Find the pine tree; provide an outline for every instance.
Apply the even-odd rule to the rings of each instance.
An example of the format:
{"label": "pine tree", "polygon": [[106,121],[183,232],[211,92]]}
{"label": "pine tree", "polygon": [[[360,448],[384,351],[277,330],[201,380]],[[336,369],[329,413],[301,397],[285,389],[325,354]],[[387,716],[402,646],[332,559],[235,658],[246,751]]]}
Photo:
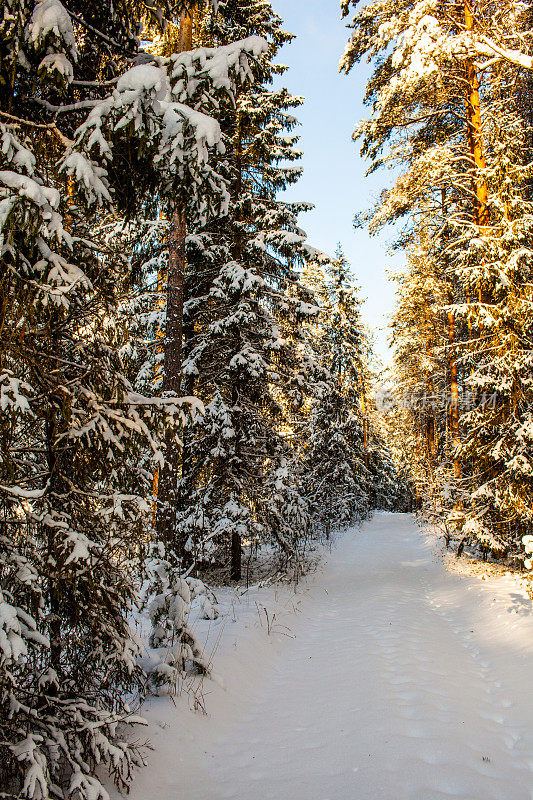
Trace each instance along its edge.
{"label": "pine tree", "polygon": [[[398,366],[402,382],[410,380],[406,367],[422,357],[431,360],[431,386],[418,384],[414,389],[419,399],[437,390],[446,404],[430,415],[427,408],[405,416],[416,423],[413,456],[436,474],[435,486],[444,481],[446,498],[436,489],[434,508],[441,508],[461,536],[496,554],[521,551],[520,539],[530,529],[530,468],[528,436],[530,413],[528,350],[531,336],[527,313],[529,270],[529,123],[523,112],[523,79],[516,65],[531,66],[522,49],[529,44],[528,10],[522,3],[464,2],[458,3],[372,3],[360,10],[353,19],[354,34],[342,63],[347,71],[366,53],[383,55],[369,84],[367,99],[373,102],[372,120],[362,124],[363,148],[375,168],[386,162],[400,164],[405,171],[374,212],[374,226],[408,215],[410,222],[403,237],[421,242],[422,261],[410,262],[409,293],[402,296],[399,313]],[[437,336],[424,330],[428,316],[438,322]],[[410,304],[421,304],[423,314],[415,320]],[[481,65],[475,54],[489,56]]]}

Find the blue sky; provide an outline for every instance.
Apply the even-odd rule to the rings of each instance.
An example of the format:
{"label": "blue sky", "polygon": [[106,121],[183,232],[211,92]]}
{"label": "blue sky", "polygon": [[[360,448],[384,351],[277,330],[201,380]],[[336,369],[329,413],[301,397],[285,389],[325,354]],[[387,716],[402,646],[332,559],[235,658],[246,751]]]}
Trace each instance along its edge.
{"label": "blue sky", "polygon": [[394,284],[387,280],[386,270],[396,271],[403,263],[402,255],[391,256],[386,252],[393,237],[393,230],[372,238],[365,230],[355,231],[353,225],[354,213],[370,206],[391,177],[385,171],[366,179],[364,174],[367,166],[359,155],[359,145],[351,137],[355,125],[367,113],[362,101],[370,68],[366,65],[357,67],[347,76],[338,74],[338,64],[349,33],[340,17],[339,0],[273,0],[272,6],[284,21],[284,28],[298,37],[281,51],[278,61],[291,67],[283,77],[283,83],[292,93],[306,96],[305,104],[294,112],[302,123],[299,130],[304,172],[301,180],[284,195],[288,199],[298,199],[315,203],[315,210],[302,216],[301,221],[312,245],[332,254],[340,241],[361,288],[362,297],[367,298],[364,308],[365,319],[375,332],[377,353],[386,363],[391,359],[386,342],[388,333],[379,329],[387,324],[387,316],[394,307]]}

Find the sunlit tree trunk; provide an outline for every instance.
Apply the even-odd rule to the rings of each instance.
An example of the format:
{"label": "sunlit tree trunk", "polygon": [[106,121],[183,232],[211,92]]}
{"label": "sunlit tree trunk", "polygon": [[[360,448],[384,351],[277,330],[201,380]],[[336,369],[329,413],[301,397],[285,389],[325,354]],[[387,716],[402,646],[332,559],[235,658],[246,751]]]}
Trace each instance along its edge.
{"label": "sunlit tree trunk", "polygon": [[[455,342],[456,338],[454,313],[447,311],[447,325],[449,354],[449,378],[450,400],[450,425],[451,441],[454,452],[453,464],[455,478],[461,478],[461,463],[456,451],[460,443],[459,404],[459,388],[457,363],[455,353]],[[450,304],[454,301],[450,293],[449,300]]]}
{"label": "sunlit tree trunk", "polygon": [[[484,173],[486,166],[486,159],[484,150],[478,74],[473,59],[468,59],[466,63],[466,97],[465,102],[467,126],[467,139],[470,159],[476,170],[476,175],[473,186],[475,198],[474,216],[476,224],[482,233],[483,229],[487,227],[489,222],[488,201],[488,188]],[[473,34],[475,26],[473,7],[471,0],[464,0],[465,26],[467,31]],[[480,303],[484,302],[486,292],[480,282],[478,289],[478,298]]]}
{"label": "sunlit tree trunk", "polygon": [[[485,177],[479,175],[479,171],[484,171],[486,167],[486,161],[483,143],[483,136],[478,75],[473,59],[468,59],[466,63],[466,102],[467,134],[470,157],[478,172],[474,181],[475,199],[475,214],[476,224],[481,227],[488,226],[489,218],[487,203],[488,199],[488,189]],[[465,0],[464,5],[466,31],[473,33],[475,22],[472,4],[471,0]]]}
{"label": "sunlit tree trunk", "polygon": [[368,422],[367,411],[366,396],[365,387],[363,386],[361,394],[362,417],[363,435],[364,463],[368,470],[369,467],[368,439]]}
{"label": "sunlit tree trunk", "polygon": [[433,408],[433,404],[434,386],[433,381],[431,377],[428,383],[429,401],[429,406],[426,412],[426,425],[425,427],[426,443],[428,464],[432,475],[436,456],[435,427],[435,420]]}
{"label": "sunlit tree trunk", "polygon": [[[448,342],[448,386],[450,395],[449,422],[451,444],[454,452],[453,464],[454,476],[459,479],[462,473],[460,460],[457,454],[457,449],[460,443],[459,404],[459,393],[458,372],[456,356],[456,331],[455,314],[449,309],[446,313],[446,326]],[[445,190],[443,189],[441,195],[442,218],[446,220],[446,199]],[[452,306],[454,299],[451,289],[448,294],[448,304]],[[445,273],[447,272],[445,255]]]}

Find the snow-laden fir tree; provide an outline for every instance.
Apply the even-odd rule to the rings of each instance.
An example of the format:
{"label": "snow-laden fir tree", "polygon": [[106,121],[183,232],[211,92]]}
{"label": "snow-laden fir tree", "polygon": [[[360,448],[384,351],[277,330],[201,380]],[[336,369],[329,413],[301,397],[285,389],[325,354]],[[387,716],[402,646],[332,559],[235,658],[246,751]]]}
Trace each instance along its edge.
{"label": "snow-laden fir tree", "polygon": [[335,257],[327,266],[327,278],[317,264],[313,276],[308,276],[323,303],[321,315],[313,329],[314,348],[317,360],[324,369],[325,378],[319,396],[313,404],[307,427],[304,448],[305,454],[304,481],[315,520],[328,538],[332,526],[363,518],[370,512],[371,479],[368,416],[364,405],[368,402],[370,349],[367,334],[362,323],[358,293],[350,272],[350,267],[339,245]]}
{"label": "snow-laden fir tree", "polygon": [[[201,233],[190,251],[191,270],[186,286],[185,320],[195,319],[195,329],[185,342],[184,374],[207,405],[206,426],[196,426],[189,462],[184,454],[183,487],[188,498],[179,516],[184,540],[212,536],[213,544],[232,543],[232,577],[238,577],[242,536],[276,544],[285,555],[293,558],[299,537],[306,532],[308,522],[303,501],[296,501],[298,480],[288,467],[295,462],[290,433],[292,414],[301,406],[313,376],[306,361],[300,327],[313,311],[308,293],[298,283],[297,267],[309,256],[304,235],[298,226],[297,214],[309,206],[279,202],[276,193],[296,180],[301,170],[291,165],[301,154],[295,149],[293,108],[301,103],[284,89],[273,90],[270,85],[274,75],[283,71],[273,61],[280,46],[292,37],[284,32],[279,18],[266,3],[234,2],[223,6],[214,33],[222,41],[237,29],[241,35],[260,34],[270,42],[269,52],[256,65],[256,82],[238,93],[235,110],[229,108],[223,124],[226,139],[226,163],[231,199],[230,214]],[[201,530],[191,510],[202,508]],[[195,493],[188,492],[187,481],[192,477]],[[195,310],[201,308],[199,326]]]}
{"label": "snow-laden fir tree", "polygon": [[[287,557],[294,558],[296,540],[308,527],[304,501],[298,497],[298,478],[293,472],[295,449],[291,438],[292,416],[303,403],[314,373],[302,340],[302,325],[315,311],[310,291],[299,284],[297,269],[312,253],[296,220],[299,212],[310,207],[306,204],[287,204],[276,199],[277,192],[297,179],[300,169],[290,164],[300,156],[292,130],[297,122],[290,111],[302,101],[270,86],[274,75],[284,70],[273,62],[278,48],[291,38],[268,3],[230,2],[219,5],[219,14],[214,18],[196,11],[194,37],[223,46],[232,36],[260,35],[268,40],[270,49],[252,64],[254,80],[238,88],[234,103],[221,101],[218,114],[224,135],[225,153],[216,160],[216,167],[226,179],[230,202],[225,217],[203,226],[191,217],[187,222],[187,267],[183,327],[183,392],[201,397],[207,413],[185,434],[176,507],[175,553],[186,561],[217,553],[225,559],[228,546],[232,548],[232,577],[238,577],[242,538],[275,543]],[[153,348],[139,374],[156,376],[157,338],[152,338]],[[162,329],[164,308],[158,312],[156,296],[151,298],[152,317]],[[158,257],[153,239],[148,260]],[[164,272],[164,247],[160,247],[161,265]]]}
{"label": "snow-laden fir tree", "polygon": [[136,594],[136,565],[152,475],[139,464],[139,454],[151,453],[152,464],[163,463],[162,437],[169,428],[174,436],[188,406],[176,394],[161,398],[136,392],[126,376],[114,341],[118,302],[129,289],[130,263],[108,247],[102,231],[106,216],[120,209],[136,212],[134,178],[140,174],[160,200],[178,191],[200,215],[220,206],[225,186],[208,165],[208,154],[221,138],[216,120],[198,111],[197,91],[209,109],[215,109],[214,93],[230,91],[233,82],[248,74],[246,52],[258,54],[264,46],[257,38],[216,52],[210,50],[148,64],[136,61],[141,16],[157,4],[99,4],[70,11],[58,0],[2,4],[0,135],[1,139],[0,218],[2,252],[0,378],[0,498],[2,518],[0,608],[0,784],[6,796],[37,798],[72,796],[94,800],[108,796],[94,772],[96,765],[108,766],[119,784],[127,784],[139,756],[120,730],[120,722],[135,719],[124,700],[127,693],[134,698],[142,679],[137,663],[138,645],[127,623]]}

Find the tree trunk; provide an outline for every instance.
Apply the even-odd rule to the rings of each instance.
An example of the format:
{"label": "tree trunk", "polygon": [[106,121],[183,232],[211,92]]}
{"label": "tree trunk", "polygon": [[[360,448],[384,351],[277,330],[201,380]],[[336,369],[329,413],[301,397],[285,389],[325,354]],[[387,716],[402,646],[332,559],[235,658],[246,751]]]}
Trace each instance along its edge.
{"label": "tree trunk", "polygon": [[[184,210],[176,207],[170,216],[168,258],[166,325],[164,344],[164,363],[163,392],[171,392],[179,396],[181,381],[184,281],[186,262],[186,220]],[[166,556],[172,555],[180,559],[183,555],[183,542],[178,542],[176,536],[177,485],[180,476],[181,456],[173,431],[170,427],[165,434],[165,461],[157,482],[157,499],[156,532],[159,540],[163,542]],[[183,51],[192,49],[193,8],[181,13],[180,26],[179,50]]]}
{"label": "tree trunk", "polygon": [[242,559],[241,538],[238,532],[233,531],[231,539],[231,555],[230,576],[230,580],[235,581],[241,581],[242,567],[241,569]]}
{"label": "tree trunk", "polygon": [[[467,137],[470,159],[477,172],[486,170],[486,160],[483,142],[483,133],[480,102],[478,74],[473,59],[467,59],[466,64],[466,94],[465,103],[467,126]],[[489,224],[488,197],[488,187],[484,174],[477,174],[473,180],[473,188],[475,197],[474,206],[474,217],[481,234]],[[467,31],[473,34],[475,25],[475,20],[471,0],[464,0],[465,26]],[[480,305],[488,299],[487,288],[480,283],[478,290],[478,300]]]}
{"label": "tree trunk", "polygon": [[[186,226],[183,214],[176,209],[171,216],[169,239],[169,262],[167,284],[167,301],[166,324],[164,347],[164,363],[163,392],[171,392],[179,396],[181,380],[181,362],[183,315],[183,283],[185,267],[185,248]],[[175,526],[176,514],[177,486],[180,474],[181,456],[175,437],[174,429],[168,427],[165,437],[165,461],[158,479],[158,504],[156,526],[158,538],[164,543],[166,556],[172,554],[179,558],[182,548],[177,546]]]}
{"label": "tree trunk", "polygon": [[[478,74],[472,59],[468,59],[466,63],[466,80],[467,90],[465,102],[467,123],[467,136],[470,156],[477,170],[486,170],[486,161],[483,144],[483,136],[480,103]],[[488,190],[486,178],[477,176],[474,181],[475,200],[475,216],[477,225],[483,227],[488,225],[489,217],[487,205],[488,197]],[[466,30],[473,33],[474,29],[474,17],[471,0],[465,0],[464,6]]]}
{"label": "tree trunk", "polygon": [[365,388],[363,385],[361,395],[362,416],[363,438],[363,450],[364,462],[367,469],[369,468],[368,438],[368,422],[366,404],[365,392]]}
{"label": "tree trunk", "polygon": [[431,474],[433,477],[433,471],[436,459],[436,437],[434,409],[434,396],[435,390],[433,381],[430,377],[428,384],[429,402],[426,412],[426,441],[428,462],[430,467]]}
{"label": "tree trunk", "polygon": [[[460,442],[459,407],[459,396],[458,373],[455,351],[455,318],[452,311],[447,311],[447,317],[448,349],[448,375],[450,394],[450,405],[449,422],[452,445],[455,451]],[[455,477],[460,479],[462,472],[460,458],[454,452],[453,464]],[[441,196],[442,214],[444,221],[446,219],[445,191],[443,188]],[[450,306],[453,302],[453,294],[451,289],[448,294],[448,303]],[[445,262],[445,274],[447,271],[447,266]]]}
{"label": "tree trunk", "polygon": [[[49,622],[50,640],[50,664],[59,675],[61,674],[62,634],[61,605],[61,591],[59,575],[61,569],[60,560],[56,539],[57,533],[53,526],[49,525],[45,527],[47,532],[47,569],[49,570],[48,589],[50,612]],[[48,490],[50,494],[56,494],[58,490],[57,459],[57,423],[56,410],[51,399],[51,406],[46,424],[46,454],[49,486]]]}
{"label": "tree trunk", "polygon": [[429,460],[431,466],[433,466],[435,458],[435,421],[433,416],[428,416],[426,423],[426,439],[428,460]]}
{"label": "tree trunk", "polygon": [[[449,358],[449,381],[451,402],[450,403],[450,428],[452,445],[455,451],[460,443],[459,422],[459,398],[458,375],[457,364],[454,352],[455,342],[455,322],[453,312],[448,312],[447,317],[448,326]],[[456,478],[461,478],[461,462],[455,452],[453,461],[454,469],[454,474]],[[451,303],[453,299],[450,295],[449,302]]]}
{"label": "tree trunk", "polygon": [[[61,552],[57,540],[57,529],[52,525],[45,524],[47,543],[48,594],[50,609],[49,621],[50,645],[50,664],[59,676],[61,675],[61,662],[63,646],[62,601],[61,573],[64,568],[64,556]],[[68,496],[68,492],[60,479],[58,460],[58,435],[61,424],[66,422],[62,399],[52,394],[49,399],[49,409],[45,426],[46,456],[48,476],[48,493],[51,498],[51,505],[61,495]],[[50,350],[55,356],[61,352],[60,319],[55,311],[50,319]],[[72,226],[71,210],[75,199],[73,179],[69,177],[67,183],[67,207],[65,217],[65,230],[70,233]],[[56,387],[62,383],[62,368],[60,360],[57,364],[49,364],[50,374],[56,373]],[[54,516],[47,513],[46,517]]]}
{"label": "tree trunk", "polygon": [[[242,548],[241,535],[234,530],[231,535],[230,579],[238,582],[241,578],[241,558]],[[237,111],[236,161],[237,177],[236,183],[235,202],[240,203],[242,191],[242,124],[241,113]],[[237,226],[235,233],[235,240],[232,250],[233,257],[239,264],[242,260],[242,240],[240,224],[240,215],[237,211],[235,218]],[[237,466],[240,462],[241,426],[236,423],[235,452]],[[233,411],[239,402],[239,392],[234,379],[231,390],[232,407]],[[235,352],[240,351],[242,344],[240,332],[236,331],[234,338]],[[236,101],[238,105],[238,95]]]}
{"label": "tree trunk", "polygon": [[[153,504],[152,509],[152,524],[155,530],[157,522],[157,512],[158,490],[160,469],[159,465],[154,469],[152,489]],[[158,307],[162,310],[164,306],[163,295],[163,291],[166,290],[166,275],[161,268],[158,268],[157,287]],[[155,334],[156,342],[155,351],[156,357],[164,353],[164,333],[158,324]],[[154,383],[157,391],[162,374],[162,363],[156,363],[154,373]],[[161,212],[159,216],[160,221],[165,218]]]}

